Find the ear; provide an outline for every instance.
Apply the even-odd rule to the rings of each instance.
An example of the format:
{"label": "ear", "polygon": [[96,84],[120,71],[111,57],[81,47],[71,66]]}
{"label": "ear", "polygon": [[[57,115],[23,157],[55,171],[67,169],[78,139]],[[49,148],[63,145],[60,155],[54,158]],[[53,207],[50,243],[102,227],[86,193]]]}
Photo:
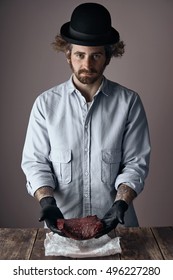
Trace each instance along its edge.
{"label": "ear", "polygon": [[68,63],[69,65],[71,60],[71,58],[70,60],[67,56],[66,59]]}
{"label": "ear", "polygon": [[70,64],[71,60],[71,50],[70,52],[69,50],[65,53],[68,64]]}

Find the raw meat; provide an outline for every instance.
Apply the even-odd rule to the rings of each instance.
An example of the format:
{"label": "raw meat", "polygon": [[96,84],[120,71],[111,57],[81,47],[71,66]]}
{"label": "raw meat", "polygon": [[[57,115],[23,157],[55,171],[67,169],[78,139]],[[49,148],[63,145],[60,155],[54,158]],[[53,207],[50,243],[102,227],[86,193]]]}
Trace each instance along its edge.
{"label": "raw meat", "polygon": [[88,216],[83,218],[63,219],[58,219],[57,222],[57,228],[63,232],[67,237],[78,240],[84,240],[93,238],[97,234],[103,229],[103,224],[99,218],[95,215],[93,216]]}

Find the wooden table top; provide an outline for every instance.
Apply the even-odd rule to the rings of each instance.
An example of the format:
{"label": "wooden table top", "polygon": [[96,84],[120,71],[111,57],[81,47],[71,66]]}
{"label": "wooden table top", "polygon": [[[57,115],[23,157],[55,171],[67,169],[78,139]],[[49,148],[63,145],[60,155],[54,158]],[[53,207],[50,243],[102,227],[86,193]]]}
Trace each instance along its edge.
{"label": "wooden table top", "polygon": [[[122,253],[106,257],[100,257],[95,259],[128,260],[173,260],[173,227],[157,227],[153,228],[149,227],[142,228],[116,228],[115,232],[115,236],[121,237],[120,244],[121,242]],[[44,241],[46,234],[46,230],[42,228],[0,228],[0,260],[15,260],[13,259],[21,260],[58,260],[72,259],[65,257],[49,256],[45,256],[44,245]]]}

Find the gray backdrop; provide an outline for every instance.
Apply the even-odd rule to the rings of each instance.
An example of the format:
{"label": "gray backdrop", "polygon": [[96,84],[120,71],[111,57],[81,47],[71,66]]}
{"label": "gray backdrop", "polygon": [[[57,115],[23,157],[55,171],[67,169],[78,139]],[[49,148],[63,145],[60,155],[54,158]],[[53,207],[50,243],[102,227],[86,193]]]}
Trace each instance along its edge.
{"label": "gray backdrop", "polygon": [[[68,79],[71,73],[63,54],[55,54],[50,45],[62,24],[70,19],[72,10],[83,1],[71,0],[0,0],[0,67],[1,71],[0,80],[0,145],[1,149],[0,166],[1,189],[0,194],[0,227],[30,227],[41,226],[38,221],[39,213],[39,207],[36,201],[28,195],[25,186],[25,177],[20,168],[22,150],[31,107],[38,94],[47,89]],[[173,85],[173,61],[172,57],[173,45],[172,27],[173,23],[173,0],[101,0],[96,2],[103,4],[111,11],[113,26],[119,30],[121,37],[126,43],[126,52],[123,58],[112,60],[105,73],[107,77],[137,91],[141,97],[147,113],[150,128],[152,148],[150,171],[143,193],[136,199],[135,204],[139,220],[141,226],[158,226],[173,225],[172,208],[173,194],[172,165],[173,143],[173,132],[172,128],[173,116],[173,97],[172,93]]]}

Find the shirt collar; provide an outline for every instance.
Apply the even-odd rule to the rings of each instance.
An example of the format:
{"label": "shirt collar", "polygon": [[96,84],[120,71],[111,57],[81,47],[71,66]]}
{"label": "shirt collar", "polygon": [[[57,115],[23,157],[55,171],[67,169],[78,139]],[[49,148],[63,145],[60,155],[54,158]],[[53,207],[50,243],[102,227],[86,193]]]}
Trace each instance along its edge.
{"label": "shirt collar", "polygon": [[104,75],[103,80],[102,86],[101,90],[105,96],[109,96],[110,92],[109,93],[109,88],[108,81]]}
{"label": "shirt collar", "polygon": [[[100,92],[102,92],[105,96],[109,96],[109,90],[108,81],[105,76],[103,76],[103,80],[102,83],[99,88],[96,94],[96,95]],[[72,93],[77,90],[78,91],[75,86],[73,82],[73,76],[72,74],[70,78],[67,82],[67,87],[70,94],[74,94]]]}
{"label": "shirt collar", "polygon": [[73,82],[73,78],[72,80],[73,75],[72,74],[70,78],[67,82],[67,88],[70,94],[72,94],[76,89],[76,88]]}

